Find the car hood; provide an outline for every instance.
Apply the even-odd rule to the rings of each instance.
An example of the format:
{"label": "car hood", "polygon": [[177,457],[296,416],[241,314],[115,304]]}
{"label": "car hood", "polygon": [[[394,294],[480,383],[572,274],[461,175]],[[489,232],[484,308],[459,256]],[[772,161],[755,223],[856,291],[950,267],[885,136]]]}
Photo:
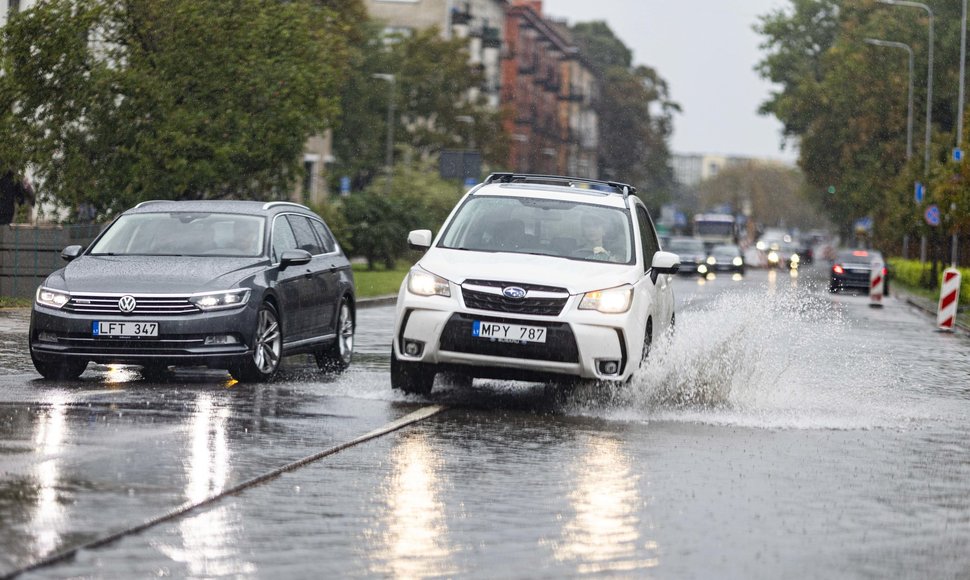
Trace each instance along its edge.
{"label": "car hood", "polygon": [[459,284],[469,279],[501,281],[522,284],[532,284],[566,288],[571,295],[614,287],[627,283],[632,284],[637,281],[640,268],[636,265],[586,261],[554,257],[500,252],[495,253],[432,248],[417,264],[425,270]]}
{"label": "car hood", "polygon": [[258,267],[266,264],[253,258],[230,258],[155,256],[80,256],[65,267],[51,275],[47,284],[72,292],[184,294],[206,291],[227,289],[234,286],[247,276],[252,275]]}

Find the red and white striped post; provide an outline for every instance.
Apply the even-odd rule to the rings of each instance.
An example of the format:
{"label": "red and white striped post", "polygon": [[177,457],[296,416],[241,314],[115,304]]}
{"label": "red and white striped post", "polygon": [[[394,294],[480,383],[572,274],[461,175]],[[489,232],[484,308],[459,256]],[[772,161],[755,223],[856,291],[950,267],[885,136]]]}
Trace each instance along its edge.
{"label": "red and white striped post", "polygon": [[883,306],[882,301],[884,293],[884,282],[885,278],[884,271],[884,263],[878,260],[875,260],[870,263],[869,295],[870,301],[870,307],[879,308]]}
{"label": "red and white striped post", "polygon": [[948,268],[944,270],[938,310],[937,322],[939,330],[946,331],[953,331],[957,312],[958,303],[961,280],[961,273],[955,268]]}

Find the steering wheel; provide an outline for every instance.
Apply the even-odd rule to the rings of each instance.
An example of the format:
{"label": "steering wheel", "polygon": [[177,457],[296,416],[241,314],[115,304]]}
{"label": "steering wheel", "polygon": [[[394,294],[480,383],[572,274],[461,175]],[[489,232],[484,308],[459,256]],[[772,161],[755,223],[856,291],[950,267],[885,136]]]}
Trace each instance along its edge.
{"label": "steering wheel", "polygon": [[574,256],[579,258],[588,259],[599,261],[609,261],[612,256],[608,250],[598,253],[594,253],[592,249],[586,248],[580,248],[572,252]]}

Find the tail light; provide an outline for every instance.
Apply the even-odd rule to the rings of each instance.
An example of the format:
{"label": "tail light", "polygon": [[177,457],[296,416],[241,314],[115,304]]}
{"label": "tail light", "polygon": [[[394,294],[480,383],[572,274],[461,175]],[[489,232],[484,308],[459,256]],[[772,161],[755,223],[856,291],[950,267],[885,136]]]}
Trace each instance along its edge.
{"label": "tail light", "polygon": [[844,270],[842,266],[838,264],[834,264],[832,269],[835,274],[844,274]]}

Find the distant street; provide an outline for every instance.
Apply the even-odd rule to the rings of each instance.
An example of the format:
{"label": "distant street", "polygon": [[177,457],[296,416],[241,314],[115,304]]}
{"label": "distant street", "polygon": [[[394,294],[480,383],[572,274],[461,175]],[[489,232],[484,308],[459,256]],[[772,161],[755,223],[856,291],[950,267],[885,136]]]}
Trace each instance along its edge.
{"label": "distant street", "polygon": [[656,341],[648,363],[628,386],[584,385],[568,392],[556,385],[476,380],[470,387],[441,376],[428,399],[390,390],[389,349],[394,306],[360,309],[354,362],[344,376],[325,376],[305,358],[289,359],[279,379],[267,385],[235,384],[221,371],[181,370],[167,383],[146,382],[135,368],[90,367],[79,381],[61,384],[40,380],[27,355],[25,311],[0,312],[0,577],[47,557],[157,518],[302,458],[336,447],[421,409],[440,404],[445,410],[383,436],[353,446],[96,549],[22,575],[26,578],[101,577],[450,577],[515,578],[596,576],[687,578],[967,577],[970,563],[970,339],[936,331],[933,319],[892,296],[874,309],[865,295],[828,294],[824,263],[799,272],[751,270],[744,279],[676,279],[677,323],[673,339]]}

